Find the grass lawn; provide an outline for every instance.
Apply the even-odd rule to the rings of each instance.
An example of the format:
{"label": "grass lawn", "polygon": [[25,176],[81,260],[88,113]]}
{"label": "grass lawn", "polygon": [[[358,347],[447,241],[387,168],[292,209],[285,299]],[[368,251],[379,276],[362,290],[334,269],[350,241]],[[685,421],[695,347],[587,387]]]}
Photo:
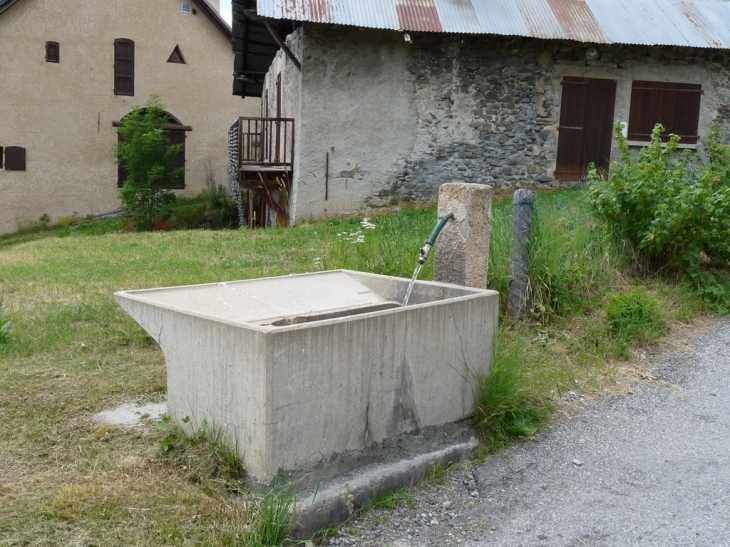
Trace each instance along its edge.
{"label": "grass lawn", "polygon": [[[92,415],[124,403],[160,402],[166,394],[165,363],[159,348],[113,300],[114,290],[228,281],[344,267],[410,278],[419,249],[435,223],[435,207],[396,209],[373,217],[374,229],[360,218],[331,219],[284,230],[250,231],[192,231],[141,233],[104,233],[84,226],[0,239],[0,294],[5,315],[11,322],[11,341],[0,353],[0,545],[244,545],[245,530],[252,517],[252,503],[237,500],[238,482],[214,461],[212,450],[196,445],[174,455],[162,453],[159,442],[168,434],[152,424],[136,431],[97,424]],[[684,287],[659,280],[631,280],[625,273],[625,264],[605,233],[597,228],[585,207],[583,190],[572,190],[538,197],[538,238],[533,246],[533,301],[526,323],[502,322],[499,347],[517,360],[516,389],[532,404],[547,410],[568,390],[601,391],[621,377],[619,358],[631,351],[617,344],[604,310],[609,297],[639,283],[656,302],[664,322],[688,321],[705,309]],[[495,203],[489,285],[504,293],[509,279],[510,200]],[[423,280],[432,278],[432,259],[420,274]]]}

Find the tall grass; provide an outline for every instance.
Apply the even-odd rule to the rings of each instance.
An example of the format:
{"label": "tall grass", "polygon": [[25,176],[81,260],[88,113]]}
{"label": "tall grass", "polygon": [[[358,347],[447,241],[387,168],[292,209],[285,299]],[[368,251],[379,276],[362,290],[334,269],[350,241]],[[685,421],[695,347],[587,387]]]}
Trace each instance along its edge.
{"label": "tall grass", "polygon": [[[626,264],[618,246],[608,228],[592,216],[585,201],[586,191],[580,188],[538,195],[535,200],[528,273],[528,300],[531,317],[543,323],[554,317],[587,310],[602,298],[606,288],[619,284]],[[510,277],[510,254],[512,231],[512,202],[507,198],[494,203],[489,270],[489,287],[500,292],[502,309],[506,311]]]}
{"label": "tall grass", "polygon": [[490,452],[502,447],[515,438],[534,435],[547,419],[551,406],[548,400],[540,395],[526,382],[527,376],[524,371],[527,354],[526,350],[527,342],[524,337],[502,330],[497,338],[497,344],[494,349],[488,376],[480,380],[475,418],[476,425],[482,434],[485,446]]}

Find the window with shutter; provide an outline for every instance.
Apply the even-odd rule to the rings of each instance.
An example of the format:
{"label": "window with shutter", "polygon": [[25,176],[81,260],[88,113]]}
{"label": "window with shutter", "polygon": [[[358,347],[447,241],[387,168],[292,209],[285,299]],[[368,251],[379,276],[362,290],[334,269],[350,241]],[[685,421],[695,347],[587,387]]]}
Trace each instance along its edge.
{"label": "window with shutter", "polygon": [[9,146],[5,148],[5,165],[4,167],[6,171],[26,171],[26,149],[18,146]]}
{"label": "window with shutter", "polygon": [[123,95],[134,96],[134,41],[127,39],[116,39],[114,42],[114,93],[117,95]]}
{"label": "window with shutter", "polygon": [[683,144],[696,144],[698,139],[698,129],[702,89],[700,84],[641,81],[634,81],[632,87],[631,103],[629,117],[628,140],[649,141],[651,137],[651,132],[656,123],[661,123],[667,131],[661,140],[668,141],[670,133],[679,135]]}
{"label": "window with shutter", "polygon": [[45,58],[46,62],[59,63],[60,61],[60,47],[58,42],[48,41],[50,42],[46,42],[46,56]]}
{"label": "window with shutter", "polygon": [[171,188],[178,189],[185,189],[185,183],[184,172],[185,166],[185,132],[181,130],[168,130],[168,143],[171,145],[182,145],[181,149],[175,157],[173,163],[173,168],[175,169],[182,168],[179,181]]}

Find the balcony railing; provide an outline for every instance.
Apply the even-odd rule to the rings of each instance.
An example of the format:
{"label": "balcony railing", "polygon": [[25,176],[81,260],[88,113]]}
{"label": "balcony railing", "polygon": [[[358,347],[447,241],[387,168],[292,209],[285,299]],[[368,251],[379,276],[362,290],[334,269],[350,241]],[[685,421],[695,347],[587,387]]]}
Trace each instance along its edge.
{"label": "balcony railing", "polygon": [[239,138],[238,169],[246,171],[260,171],[271,170],[292,171],[294,158],[295,131],[294,118],[261,118],[239,117]]}

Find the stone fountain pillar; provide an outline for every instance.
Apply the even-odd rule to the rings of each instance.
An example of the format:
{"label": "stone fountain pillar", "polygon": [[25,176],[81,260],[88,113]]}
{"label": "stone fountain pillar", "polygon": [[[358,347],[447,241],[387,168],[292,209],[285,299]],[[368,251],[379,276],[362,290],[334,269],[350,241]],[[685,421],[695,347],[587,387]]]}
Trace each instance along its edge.
{"label": "stone fountain pillar", "polygon": [[442,282],[477,288],[486,288],[488,269],[493,190],[489,185],[462,183],[446,183],[440,186],[438,205],[438,219],[450,213],[454,214],[454,219],[447,223],[440,234],[435,246],[434,281]]}

